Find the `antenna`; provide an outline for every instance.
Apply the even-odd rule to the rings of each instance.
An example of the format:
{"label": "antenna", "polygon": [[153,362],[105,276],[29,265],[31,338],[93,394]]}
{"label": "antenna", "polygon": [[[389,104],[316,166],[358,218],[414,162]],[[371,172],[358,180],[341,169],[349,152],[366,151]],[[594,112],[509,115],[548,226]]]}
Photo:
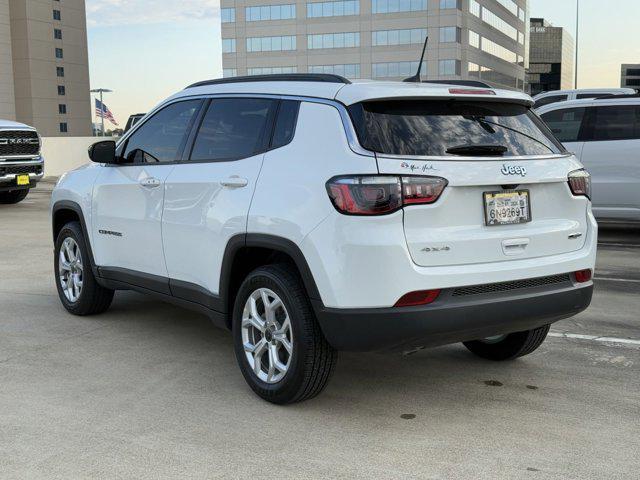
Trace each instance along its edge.
{"label": "antenna", "polygon": [[404,82],[408,82],[421,83],[421,70],[428,41],[429,38],[427,34],[425,40],[417,71],[415,75],[407,78],[402,81]]}

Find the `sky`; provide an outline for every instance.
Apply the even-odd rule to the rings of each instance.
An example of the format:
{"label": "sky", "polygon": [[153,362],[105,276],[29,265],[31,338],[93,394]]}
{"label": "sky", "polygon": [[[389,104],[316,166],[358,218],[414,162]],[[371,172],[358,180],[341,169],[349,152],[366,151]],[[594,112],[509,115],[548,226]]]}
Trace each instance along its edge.
{"label": "sky", "polygon": [[[104,102],[113,112],[120,125],[124,126],[130,114],[147,112],[164,98],[196,81],[220,77],[222,70],[221,61],[219,0],[86,0],[87,12],[91,88],[107,88],[115,91],[105,95]],[[640,0],[580,0],[579,87],[620,87],[620,64],[625,63],[640,63],[640,36],[637,23],[640,16]],[[566,27],[575,38],[575,0],[530,0],[530,16],[543,17],[556,26]]]}

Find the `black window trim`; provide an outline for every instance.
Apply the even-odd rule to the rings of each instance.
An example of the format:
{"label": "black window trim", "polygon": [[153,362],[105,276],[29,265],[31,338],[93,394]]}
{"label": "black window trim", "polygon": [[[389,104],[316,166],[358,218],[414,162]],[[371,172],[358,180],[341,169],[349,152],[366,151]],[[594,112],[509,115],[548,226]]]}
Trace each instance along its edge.
{"label": "black window trim", "polygon": [[[117,155],[121,156],[126,149],[131,136],[148,121],[167,107],[180,102],[198,100],[202,102],[191,123],[188,134],[178,156],[179,160],[169,162],[147,163],[120,163],[106,165],[112,167],[128,167],[144,165],[149,166],[187,164],[228,162],[237,161],[284,147],[293,141],[297,129],[300,107],[305,98],[255,93],[257,94],[215,94],[186,96],[178,98],[160,105],[141,121],[137,122],[117,144]],[[266,137],[266,147],[248,157],[224,159],[204,160],[189,160],[195,143],[195,138],[211,102],[217,99],[235,99],[237,98],[260,99],[271,99],[278,103],[270,120],[272,124],[265,129],[271,133]],[[298,103],[295,120],[294,130],[287,144],[272,148],[271,146],[280,107],[282,101],[294,101]],[[332,105],[334,104],[310,97],[307,101]]]}

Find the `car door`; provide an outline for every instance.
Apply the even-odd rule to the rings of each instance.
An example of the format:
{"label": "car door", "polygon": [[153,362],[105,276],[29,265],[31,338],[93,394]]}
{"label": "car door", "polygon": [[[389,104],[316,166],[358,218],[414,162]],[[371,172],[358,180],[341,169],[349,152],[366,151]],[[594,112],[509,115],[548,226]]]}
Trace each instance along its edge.
{"label": "car door", "polygon": [[618,104],[599,104],[589,109],[588,122],[589,134],[580,159],[592,176],[592,191],[594,212],[598,218],[619,219],[640,219],[640,105]]}
{"label": "car door", "polygon": [[264,153],[269,145],[274,117],[279,104],[276,98],[214,98],[209,103],[191,142],[189,160],[176,166],[167,179],[162,225],[164,250],[172,294],[217,309],[215,297],[219,290],[220,272],[226,245],[232,237],[246,232],[247,215],[258,176],[262,167]]}
{"label": "car door", "polygon": [[586,109],[583,107],[575,107],[573,108],[556,108],[542,114],[541,117],[555,136],[565,147],[569,151],[576,154],[580,158],[584,146],[585,116]]}
{"label": "car door", "polygon": [[96,262],[101,268],[102,275],[155,289],[167,290],[167,285],[163,287],[156,277],[166,278],[167,274],[162,247],[161,222],[165,180],[181,156],[197,112],[202,104],[202,100],[188,100],[173,103],[161,109],[136,129],[118,149],[120,163],[103,167],[93,191],[92,215],[93,235],[92,243]]}

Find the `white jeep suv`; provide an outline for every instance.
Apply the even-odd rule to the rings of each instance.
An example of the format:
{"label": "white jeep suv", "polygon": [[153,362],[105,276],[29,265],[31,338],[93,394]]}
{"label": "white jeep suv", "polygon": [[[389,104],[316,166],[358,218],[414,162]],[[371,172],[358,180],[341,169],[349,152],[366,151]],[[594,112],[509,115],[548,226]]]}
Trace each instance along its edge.
{"label": "white jeep suv", "polygon": [[247,382],[260,397],[275,403],[290,403],[315,396],[324,388],[336,364],[336,351],[411,351],[425,347],[460,342],[479,356],[495,360],[512,359],[533,352],[544,340],[551,323],[582,311],[590,304],[598,227],[591,212],[589,176],[531,110],[531,97],[517,92],[423,83],[352,81],[333,75],[297,74],[224,79],[193,84],[156,107],[119,142],[101,141],[89,150],[94,163],[64,175],[52,195],[52,216],[56,279],[60,299],[67,310],[78,315],[96,314],[109,308],[115,289],[133,289],[203,312],[217,324],[232,330],[238,363]]}

